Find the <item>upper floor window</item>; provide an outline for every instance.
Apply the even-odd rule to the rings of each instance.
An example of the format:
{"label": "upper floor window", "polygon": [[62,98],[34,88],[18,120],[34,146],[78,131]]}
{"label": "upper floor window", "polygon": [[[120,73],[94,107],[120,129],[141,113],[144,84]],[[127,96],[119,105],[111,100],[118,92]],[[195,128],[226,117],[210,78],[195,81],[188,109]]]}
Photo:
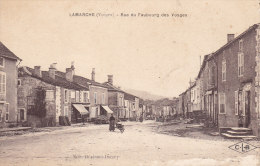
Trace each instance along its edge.
{"label": "upper floor window", "polygon": [[238,53],[238,76],[242,76],[244,72],[244,54],[242,53]]}
{"label": "upper floor window", "polygon": [[2,72],[0,72],[0,94],[5,94],[6,92],[6,73]]}
{"label": "upper floor window", "polygon": [[239,43],[239,51],[242,52],[243,50],[243,40],[240,40]]}
{"label": "upper floor window", "polygon": [[226,61],[225,58],[222,62],[222,81],[226,81]]}
{"label": "upper floor window", "polygon": [[213,67],[209,67],[208,74],[208,85],[214,85],[215,81],[214,76],[215,76],[214,72],[215,74],[215,66],[211,66]]}
{"label": "upper floor window", "polygon": [[3,112],[1,108],[0,110],[0,123],[2,120],[2,116]]}
{"label": "upper floor window", "polygon": [[71,91],[71,99],[75,99],[76,95],[76,92],[75,91]]}
{"label": "upper floor window", "polygon": [[105,104],[105,93],[102,93],[102,104]]}
{"label": "upper floor window", "polygon": [[89,93],[85,92],[83,94],[83,102],[86,103],[88,102],[88,94]]}
{"label": "upper floor window", "polygon": [[94,92],[94,103],[97,104],[97,94],[98,93]]}
{"label": "upper floor window", "polygon": [[79,91],[76,91],[76,95],[75,93],[76,97],[76,102],[79,102],[80,98],[80,94]]}
{"label": "upper floor window", "polygon": [[4,67],[5,63],[5,59],[2,57],[0,57],[0,67]]}
{"label": "upper floor window", "polygon": [[52,90],[46,90],[46,100],[54,100],[54,91]]}
{"label": "upper floor window", "polygon": [[[257,51],[260,52],[260,41],[258,41],[257,44]],[[259,39],[260,39],[260,38],[259,37]]]}
{"label": "upper floor window", "polygon": [[64,91],[64,94],[65,102],[68,102],[69,96],[69,92],[66,88]]}

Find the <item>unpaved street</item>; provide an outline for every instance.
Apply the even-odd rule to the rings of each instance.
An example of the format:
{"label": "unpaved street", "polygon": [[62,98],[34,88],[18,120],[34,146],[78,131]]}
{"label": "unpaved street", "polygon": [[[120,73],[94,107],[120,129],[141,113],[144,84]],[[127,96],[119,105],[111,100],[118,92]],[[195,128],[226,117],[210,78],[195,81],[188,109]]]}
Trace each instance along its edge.
{"label": "unpaved street", "polygon": [[245,154],[240,154],[227,147],[239,141],[233,141],[227,140],[223,141],[219,140],[209,140],[171,136],[157,133],[152,130],[157,124],[151,121],[147,121],[143,123],[133,122],[125,122],[126,131],[122,134],[118,131],[114,132],[108,132],[108,125],[101,125],[81,127],[69,127],[49,132],[30,133],[25,135],[6,137],[0,137],[0,165],[15,165],[19,166],[24,165],[28,166],[41,165],[121,165],[153,165],[151,166],[168,165],[189,166],[196,165],[200,166],[203,165],[208,166],[223,165],[236,166],[243,165],[252,166],[257,165],[259,156],[259,148]]}

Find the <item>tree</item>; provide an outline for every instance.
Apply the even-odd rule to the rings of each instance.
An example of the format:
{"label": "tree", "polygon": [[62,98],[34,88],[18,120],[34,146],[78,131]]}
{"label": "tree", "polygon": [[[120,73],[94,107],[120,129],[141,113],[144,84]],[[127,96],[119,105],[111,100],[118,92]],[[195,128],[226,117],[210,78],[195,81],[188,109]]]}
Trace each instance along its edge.
{"label": "tree", "polygon": [[46,95],[46,90],[42,87],[37,87],[35,92],[34,105],[34,109],[33,107],[35,115],[42,119],[43,118],[46,116],[46,112],[47,112],[45,99]]}

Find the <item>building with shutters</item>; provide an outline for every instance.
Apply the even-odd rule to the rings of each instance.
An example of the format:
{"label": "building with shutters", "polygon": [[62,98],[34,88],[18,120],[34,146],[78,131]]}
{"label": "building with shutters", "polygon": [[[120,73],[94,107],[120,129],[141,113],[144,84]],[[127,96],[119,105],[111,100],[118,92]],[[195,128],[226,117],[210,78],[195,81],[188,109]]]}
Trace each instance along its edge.
{"label": "building with shutters", "polygon": [[219,127],[244,127],[249,128],[253,130],[253,134],[260,136],[260,66],[260,24],[255,24],[249,28],[241,34],[235,38],[234,34],[229,34],[228,37],[227,44],[226,44],[215,52],[214,55],[216,57],[218,65],[218,75],[219,116]]}
{"label": "building with shutters", "polygon": [[[87,107],[89,102],[88,96],[89,92],[89,88],[82,86],[71,81],[71,75],[74,69],[70,68],[66,70],[66,78],[61,77],[57,74],[57,70],[54,63],[49,67],[49,71],[41,71],[41,66],[36,66],[32,68],[24,66],[19,68],[18,81],[19,82],[17,95],[18,101],[18,110],[19,114],[18,118],[18,122],[26,122],[30,125],[43,126],[55,126],[53,125],[61,124],[60,117],[67,117],[69,123],[76,115],[72,111],[74,107],[79,108],[80,105],[79,113],[88,113]],[[46,94],[45,98],[46,108],[46,117],[42,118],[36,116],[34,106],[36,105],[35,100],[36,96],[36,92],[38,88],[44,89]]]}
{"label": "building with shutters", "polygon": [[[113,111],[114,117],[119,118],[125,119],[124,118],[126,117],[125,110],[125,103],[124,96],[125,92],[118,87],[117,88],[114,84],[113,86],[113,75],[108,75],[108,81],[102,84],[105,85],[108,89],[108,105],[111,109]],[[139,108],[139,102],[137,107],[136,102],[133,109],[136,110],[136,108]]]}
{"label": "building with shutters", "polygon": [[[198,75],[198,79],[200,79],[200,100],[202,110],[206,113],[207,119],[210,122],[214,125],[222,128],[243,127],[252,130],[253,134],[260,137],[260,24],[255,24],[236,37],[232,34],[227,34],[227,43],[216,51],[210,54],[205,56]],[[184,97],[189,96],[187,90],[179,96],[179,105],[181,110],[186,113],[187,104]]]}
{"label": "building with shutters", "polygon": [[17,110],[17,82],[18,84],[17,77],[17,66],[21,60],[19,57],[18,57],[12,52],[1,42],[0,43],[0,127],[4,127],[17,122],[18,113]]}

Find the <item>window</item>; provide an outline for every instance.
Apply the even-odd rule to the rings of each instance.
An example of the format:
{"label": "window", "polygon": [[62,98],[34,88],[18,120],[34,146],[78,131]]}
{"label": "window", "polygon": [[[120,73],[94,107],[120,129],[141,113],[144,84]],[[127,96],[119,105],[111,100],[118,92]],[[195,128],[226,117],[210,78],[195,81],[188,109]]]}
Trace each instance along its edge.
{"label": "window", "polygon": [[226,109],[225,106],[226,108],[225,99],[225,93],[220,93],[219,96],[219,113],[221,114],[225,114],[226,113]]}
{"label": "window", "polygon": [[6,60],[2,57],[0,57],[0,67],[4,67],[5,61]]}
{"label": "window", "polygon": [[21,79],[18,79],[17,85],[19,86],[23,85],[21,83]]}
{"label": "window", "polygon": [[64,96],[66,104],[68,101],[69,96],[68,91],[66,88],[64,91]]}
{"label": "window", "polygon": [[243,50],[243,40],[240,40],[239,43],[239,51],[242,52]]}
{"label": "window", "polygon": [[66,107],[68,106],[64,107],[64,116],[68,116],[69,115],[68,111],[68,107]]}
{"label": "window", "polygon": [[21,121],[25,120],[25,110],[23,109],[18,110],[20,111],[20,119]]}
{"label": "window", "polygon": [[260,119],[260,93],[256,93],[258,94],[258,103],[257,101],[258,107],[258,119]]}
{"label": "window", "polygon": [[6,112],[5,121],[9,121],[9,103],[7,103],[6,106]]}
{"label": "window", "polygon": [[54,91],[52,90],[46,90],[46,100],[54,100]]}
{"label": "window", "polygon": [[71,91],[71,98],[74,99],[76,98],[76,92],[75,91]]}
{"label": "window", "polygon": [[225,58],[222,62],[222,81],[226,81],[226,61]]}
{"label": "window", "polygon": [[97,94],[98,93],[94,92],[94,103],[97,104]]}
{"label": "window", "polygon": [[87,103],[87,97],[88,99],[87,94],[87,92],[84,92],[83,95],[83,102],[86,103]]}
{"label": "window", "polygon": [[238,53],[238,76],[242,76],[244,72],[244,54],[242,53]]}
{"label": "window", "polygon": [[238,108],[239,110],[238,105],[238,91],[235,91],[235,115],[238,115]]}
{"label": "window", "polygon": [[76,91],[76,102],[79,102],[79,91]]}
{"label": "window", "polygon": [[0,94],[4,94],[5,96],[6,90],[6,74],[4,72],[0,72]]}
{"label": "window", "polygon": [[[257,51],[260,52],[260,41],[258,41],[257,44]],[[259,39],[260,39],[260,38],[259,37]]]}
{"label": "window", "polygon": [[0,110],[0,123],[2,120],[2,116],[3,112],[1,108]]}
{"label": "window", "polygon": [[85,93],[87,94],[87,102],[90,102],[89,97],[89,92]]}
{"label": "window", "polygon": [[102,104],[105,104],[105,95],[106,94],[102,93]]}
{"label": "window", "polygon": [[123,97],[121,96],[119,96],[118,106],[123,106]]}
{"label": "window", "polygon": [[211,85],[214,85],[215,83],[215,76],[214,78],[215,74],[215,66],[212,66],[211,71],[211,75],[210,73],[211,79],[210,77],[211,81]]}

